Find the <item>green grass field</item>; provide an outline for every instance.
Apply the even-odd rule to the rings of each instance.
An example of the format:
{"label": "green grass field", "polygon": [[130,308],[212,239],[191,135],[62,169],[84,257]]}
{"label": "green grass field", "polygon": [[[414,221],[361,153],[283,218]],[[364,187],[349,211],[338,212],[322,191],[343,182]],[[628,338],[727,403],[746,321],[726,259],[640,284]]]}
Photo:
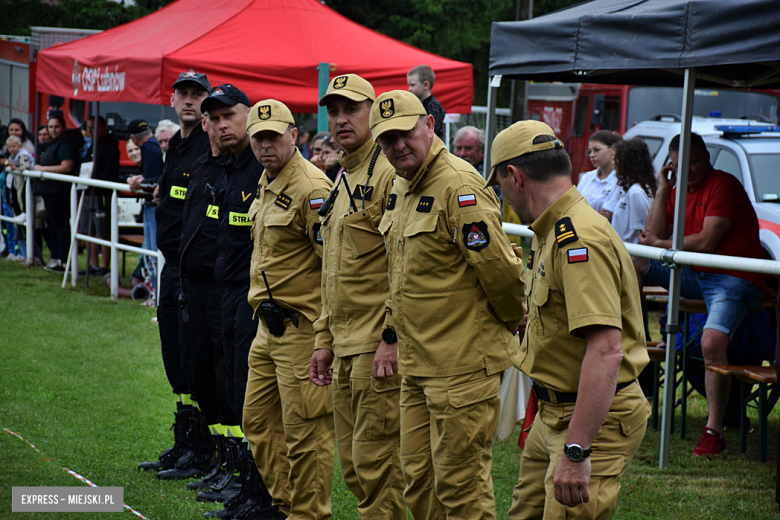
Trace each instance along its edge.
{"label": "green grass field", "polygon": [[[137,518],[130,513],[11,513],[12,486],[85,486],[62,468],[69,468],[100,486],[124,486],[124,502],[150,519],[195,519],[214,506],[198,504],[182,482],[159,482],[153,474],[136,472],[136,463],[152,458],[171,443],[174,402],[161,365],[157,328],[150,321],[156,312],[129,300],[111,301],[106,288],[93,278],[89,291],[83,287],[60,289],[61,276],[0,259],[0,345],[3,361],[0,371],[0,428],[17,433],[36,446],[40,453],[12,434],[0,434],[0,519]],[[649,429],[637,457],[623,480],[623,488],[615,519],[749,519],[780,518],[774,501],[776,440],[780,413],[776,409],[770,417],[770,462],[762,464],[738,453],[737,431],[726,432],[731,454],[715,460],[693,459],[689,456],[707,414],[704,400],[697,396],[690,399],[687,440],[673,436],[670,468],[658,470],[659,432]],[[494,476],[498,517],[505,519],[518,473],[520,456],[516,432],[512,439],[494,448]],[[338,468],[334,478],[333,519],[356,519],[355,500],[343,484]],[[749,453],[756,455],[756,433],[749,435]],[[128,255],[128,269],[135,264],[135,257]]]}

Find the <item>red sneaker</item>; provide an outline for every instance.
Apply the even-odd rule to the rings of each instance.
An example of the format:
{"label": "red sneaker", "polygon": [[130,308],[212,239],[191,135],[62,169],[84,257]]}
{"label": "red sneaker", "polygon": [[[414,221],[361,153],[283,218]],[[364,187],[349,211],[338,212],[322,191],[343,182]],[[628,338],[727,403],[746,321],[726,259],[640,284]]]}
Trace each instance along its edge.
{"label": "red sneaker", "polygon": [[707,456],[723,454],[727,453],[726,443],[722,435],[716,431],[705,427],[703,430],[703,434],[697,442],[696,446],[691,456]]}

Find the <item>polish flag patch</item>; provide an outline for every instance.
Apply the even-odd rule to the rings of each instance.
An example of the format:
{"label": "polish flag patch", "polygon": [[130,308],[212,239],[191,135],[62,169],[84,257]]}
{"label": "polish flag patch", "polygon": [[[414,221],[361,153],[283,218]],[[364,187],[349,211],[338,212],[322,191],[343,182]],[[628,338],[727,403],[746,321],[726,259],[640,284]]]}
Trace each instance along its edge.
{"label": "polish flag patch", "polygon": [[578,248],[576,249],[571,249],[567,251],[568,257],[568,263],[572,263],[587,262],[589,258],[588,257],[588,248]]}
{"label": "polish flag patch", "polygon": [[325,199],[321,198],[316,198],[318,199],[314,199],[310,200],[310,208],[312,209],[316,209],[320,208],[323,204]]}
{"label": "polish flag patch", "polygon": [[476,198],[474,194],[470,194],[466,195],[462,195],[458,197],[459,207],[473,206],[477,204]]}

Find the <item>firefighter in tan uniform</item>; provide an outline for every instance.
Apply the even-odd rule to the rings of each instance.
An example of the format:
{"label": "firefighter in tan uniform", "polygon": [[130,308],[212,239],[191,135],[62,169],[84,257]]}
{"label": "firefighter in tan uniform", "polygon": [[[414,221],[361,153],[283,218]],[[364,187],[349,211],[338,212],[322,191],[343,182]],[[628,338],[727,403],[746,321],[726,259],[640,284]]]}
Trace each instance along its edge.
{"label": "firefighter in tan uniform", "polygon": [[[252,107],[247,123],[253,153],[265,169],[259,183],[257,196],[249,210],[254,246],[250,269],[250,286],[248,299],[260,319],[257,334],[249,352],[249,371],[244,408],[243,427],[259,470],[276,505],[291,519],[329,519],[331,515],[331,494],[334,454],[334,430],[330,387],[313,385],[308,379],[308,367],[314,348],[313,322],[321,315],[321,296],[320,292],[322,244],[318,208],[333,186],[320,170],[304,159],[294,145],[297,132],[292,115],[285,105],[275,100],[263,100]],[[264,273],[270,290],[266,288]]]}
{"label": "firefighter in tan uniform", "polygon": [[495,519],[495,501],[491,476],[493,439],[497,428],[500,405],[500,378],[517,351],[512,335],[525,315],[523,267],[503,233],[497,197],[472,166],[446,151],[444,144],[434,133],[434,121],[416,97],[408,91],[392,91],[377,97],[370,113],[371,132],[399,176],[389,196],[380,226],[388,250],[390,290],[385,326],[396,330],[399,346],[398,360],[401,376],[401,462],[406,484],[403,496],[416,519]]}
{"label": "firefighter in tan uniform", "polygon": [[526,295],[530,315],[521,349],[513,364],[534,379],[534,388],[541,406],[532,426],[521,461],[519,481],[514,491],[509,519],[605,519],[611,517],[617,503],[619,484],[643,437],[650,408],[635,379],[648,362],[637,278],[627,251],[608,221],[594,211],[571,183],[569,157],[549,126],[537,121],[520,121],[499,134],[493,143],[491,158],[495,165],[487,184],[501,184],[502,192],[523,222],[531,222],[534,235],[531,252],[526,265]]}
{"label": "firefighter in tan uniform", "polygon": [[330,384],[332,373],[335,427],[343,479],[358,501],[360,518],[406,520],[407,510],[403,497],[404,482],[400,464],[400,421],[399,417],[401,376],[397,372],[397,342],[394,336],[382,337],[386,302],[389,295],[388,266],[383,237],[378,230],[395,177],[395,171],[374,141],[369,128],[369,114],[376,95],[370,83],[357,75],[349,74],[333,78],[319,105],[326,106],[331,134],[347,153],[338,160],[345,170],[325,208],[321,231],[323,240],[322,315],[315,323],[315,350],[310,367],[310,379],[317,385]]}

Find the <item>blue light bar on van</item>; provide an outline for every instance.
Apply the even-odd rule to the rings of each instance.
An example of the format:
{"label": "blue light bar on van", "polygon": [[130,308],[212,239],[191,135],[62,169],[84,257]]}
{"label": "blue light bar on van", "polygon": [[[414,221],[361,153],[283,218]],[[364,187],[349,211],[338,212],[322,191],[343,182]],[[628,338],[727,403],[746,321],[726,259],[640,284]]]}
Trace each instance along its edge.
{"label": "blue light bar on van", "polygon": [[724,132],[724,134],[733,134],[740,135],[755,134],[769,132],[773,132],[780,133],[780,126],[776,125],[770,126],[771,125],[761,126],[750,126],[728,125],[716,125],[714,129]]}

